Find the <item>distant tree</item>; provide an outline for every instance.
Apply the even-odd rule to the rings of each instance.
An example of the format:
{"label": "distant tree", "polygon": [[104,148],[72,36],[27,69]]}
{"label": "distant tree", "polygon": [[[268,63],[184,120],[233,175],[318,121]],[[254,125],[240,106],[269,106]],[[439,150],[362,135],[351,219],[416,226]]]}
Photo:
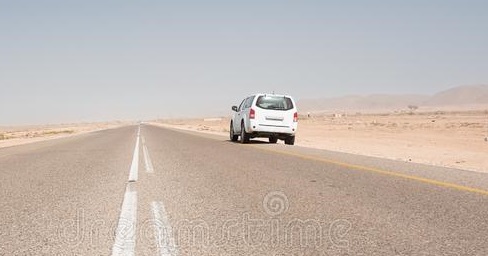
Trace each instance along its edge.
{"label": "distant tree", "polygon": [[418,109],[418,106],[414,105],[408,105],[408,108],[412,111],[414,111]]}

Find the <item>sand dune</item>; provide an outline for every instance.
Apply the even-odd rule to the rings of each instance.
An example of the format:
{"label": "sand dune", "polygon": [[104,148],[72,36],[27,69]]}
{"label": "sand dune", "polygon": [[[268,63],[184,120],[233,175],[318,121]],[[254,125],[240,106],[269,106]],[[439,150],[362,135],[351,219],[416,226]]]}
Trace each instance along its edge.
{"label": "sand dune", "polygon": [[363,110],[383,110],[404,109],[411,105],[420,105],[428,99],[428,96],[420,95],[398,95],[376,94],[375,95],[359,96],[361,95],[347,96],[337,98],[313,99],[308,99],[300,100],[298,103],[300,110],[305,111],[336,110],[356,111]]}
{"label": "sand dune", "polygon": [[409,106],[416,106],[421,108],[440,107],[446,107],[453,106],[452,110],[463,105],[477,106],[482,105],[488,105],[488,85],[476,85],[472,86],[461,86],[446,90],[433,95],[417,95],[413,94],[405,95],[398,95],[376,94],[362,96],[358,95],[333,98],[303,99],[298,102],[301,111],[309,111],[313,112],[322,111],[360,111],[367,112],[376,111],[409,110]]}
{"label": "sand dune", "polygon": [[436,94],[429,98],[423,105],[434,106],[464,105],[467,104],[488,104],[488,85],[476,85],[474,86],[462,86],[450,89]]}

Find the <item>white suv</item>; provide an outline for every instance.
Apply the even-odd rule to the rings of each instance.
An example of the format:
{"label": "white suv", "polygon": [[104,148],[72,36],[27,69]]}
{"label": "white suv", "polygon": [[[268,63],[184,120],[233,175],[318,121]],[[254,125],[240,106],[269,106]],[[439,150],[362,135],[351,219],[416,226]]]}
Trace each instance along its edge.
{"label": "white suv", "polygon": [[276,143],[279,139],[284,140],[286,145],[294,145],[298,122],[298,112],[294,101],[291,96],[268,94],[256,94],[243,100],[239,107],[233,105],[232,110],[235,112],[230,123],[230,137],[231,141],[236,141],[240,138],[241,143],[247,143],[251,138],[262,137],[269,138],[269,143]]}

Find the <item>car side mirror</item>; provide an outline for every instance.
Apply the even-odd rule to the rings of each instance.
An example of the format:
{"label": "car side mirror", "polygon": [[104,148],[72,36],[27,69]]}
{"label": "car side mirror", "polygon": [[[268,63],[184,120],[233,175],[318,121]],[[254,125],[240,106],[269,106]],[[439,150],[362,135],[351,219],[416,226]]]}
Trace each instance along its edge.
{"label": "car side mirror", "polygon": [[232,106],[232,110],[236,112],[238,111],[238,110],[237,106]]}

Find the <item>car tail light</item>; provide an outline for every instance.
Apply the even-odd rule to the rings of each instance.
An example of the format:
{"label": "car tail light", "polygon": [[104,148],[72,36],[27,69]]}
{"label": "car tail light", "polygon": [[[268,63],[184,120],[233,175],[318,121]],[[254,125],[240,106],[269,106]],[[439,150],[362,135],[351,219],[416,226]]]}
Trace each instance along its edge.
{"label": "car tail light", "polygon": [[293,121],[296,122],[298,122],[298,113],[296,112],[295,111]]}
{"label": "car tail light", "polygon": [[249,117],[251,119],[255,119],[255,110],[251,108],[250,110]]}

